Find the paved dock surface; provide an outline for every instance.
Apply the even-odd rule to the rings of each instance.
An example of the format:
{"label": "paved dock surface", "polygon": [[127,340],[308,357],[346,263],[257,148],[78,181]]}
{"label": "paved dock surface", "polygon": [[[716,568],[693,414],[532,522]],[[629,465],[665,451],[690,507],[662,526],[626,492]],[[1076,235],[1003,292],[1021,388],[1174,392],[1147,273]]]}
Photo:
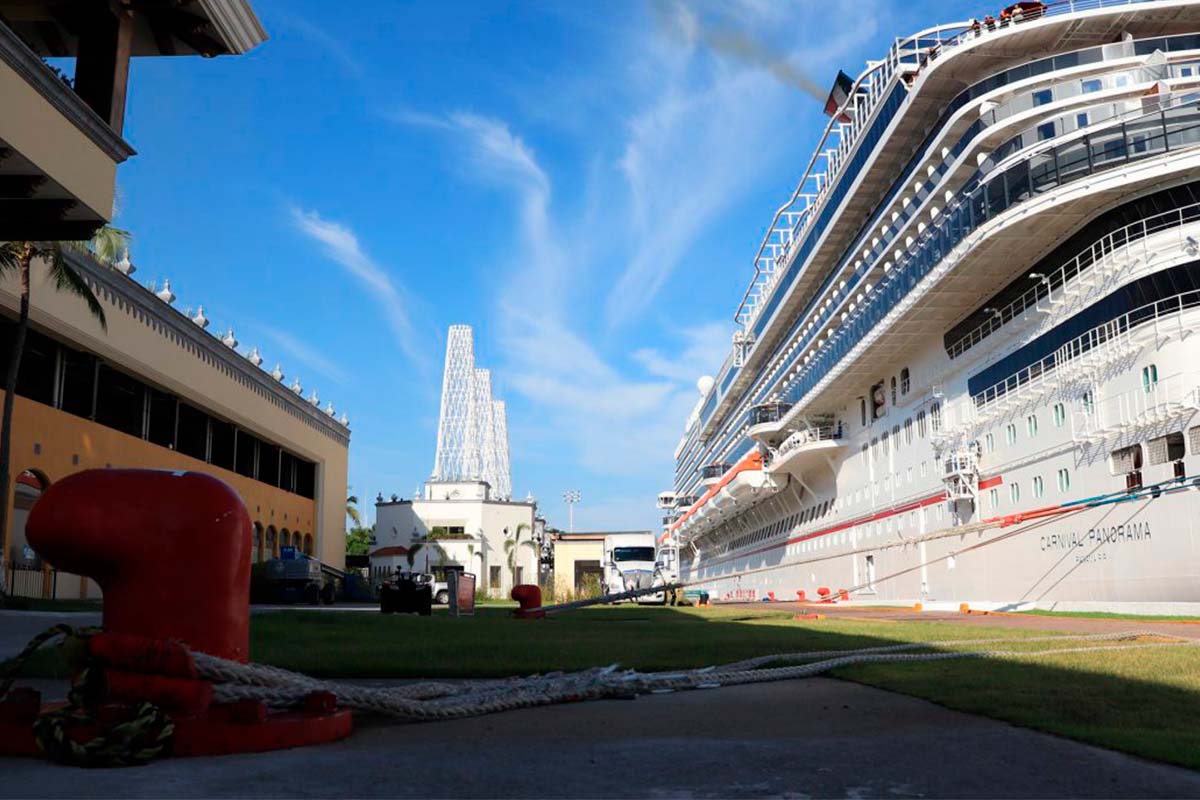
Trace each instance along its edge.
{"label": "paved dock surface", "polygon": [[[175,797],[790,797],[1200,797],[1200,774],[943,708],[925,701],[834,679],[812,679],[523,710],[474,719],[425,724],[399,724],[360,717],[354,737],[341,743],[266,754],[158,761],[140,768],[84,771],[26,759],[0,759],[0,798]],[[1200,626],[1167,622],[947,613],[835,606],[818,609],[831,617],[934,621],[985,628],[998,626],[1086,633],[1148,628],[1178,636],[1200,637]],[[14,653],[33,634],[58,621],[95,625],[98,615],[37,615],[0,612],[0,653]],[[64,682],[35,682],[50,696],[63,694]],[[796,605],[798,613],[819,610]]]}
{"label": "paved dock surface", "polygon": [[1200,774],[945,709],[924,701],[842,681],[813,679],[524,710],[474,719],[424,724],[363,721],[351,739],[340,743],[268,754],[164,760],[139,768],[85,771],[23,759],[0,759],[0,797],[73,798],[104,797],[605,797],[698,798],[721,797],[1200,797]]}

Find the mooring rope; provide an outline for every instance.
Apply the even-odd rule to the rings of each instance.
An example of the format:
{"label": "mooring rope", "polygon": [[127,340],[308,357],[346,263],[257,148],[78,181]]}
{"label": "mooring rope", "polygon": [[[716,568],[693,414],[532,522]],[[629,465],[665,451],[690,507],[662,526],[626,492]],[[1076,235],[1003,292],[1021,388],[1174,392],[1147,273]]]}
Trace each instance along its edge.
{"label": "mooring rope", "polygon": [[[1196,646],[1199,641],[1169,637],[1154,631],[1136,630],[1116,633],[936,641],[854,649],[772,654],[713,667],[650,673],[618,669],[616,665],[573,672],[494,680],[451,682],[420,682],[398,687],[372,687],[316,679],[277,668],[233,662],[200,653],[193,653],[199,675],[214,682],[217,701],[259,700],[273,707],[299,705],[311,691],[325,691],[335,694],[340,705],[413,722],[447,720],[551,704],[738,685],[812,677],[847,666],[878,663],[910,663],[975,658],[1036,658],[1076,653],[1187,646]],[[1059,647],[1041,650],[1016,650],[995,646],[1052,643],[1096,643],[1092,646]],[[940,650],[936,648],[967,646],[987,648],[974,650]],[[810,663],[765,667],[783,661],[806,661]],[[935,652],[910,652],[931,647]]]}

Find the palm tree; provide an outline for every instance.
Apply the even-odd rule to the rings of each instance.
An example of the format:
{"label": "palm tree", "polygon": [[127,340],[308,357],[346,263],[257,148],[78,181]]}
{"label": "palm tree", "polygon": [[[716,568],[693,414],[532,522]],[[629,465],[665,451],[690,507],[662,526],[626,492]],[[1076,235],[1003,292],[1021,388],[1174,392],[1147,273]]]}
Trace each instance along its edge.
{"label": "palm tree", "polygon": [[515,586],[516,583],[516,561],[518,550],[522,544],[531,548],[535,548],[535,544],[532,539],[522,542],[521,537],[522,528],[528,530],[530,526],[525,523],[520,523],[516,528],[514,536],[510,538],[506,538],[504,542],[504,548],[511,577]]}
{"label": "palm tree", "polygon": [[[20,241],[0,242],[0,276],[16,272],[21,283],[18,321],[5,378],[3,412],[0,422],[0,542],[7,542],[8,496],[11,480],[11,434],[15,392],[29,322],[31,271],[34,260],[40,260],[45,264],[54,289],[83,299],[92,317],[106,330],[106,317],[102,306],[86,281],[67,260],[66,252],[86,254],[107,265],[111,265],[113,259],[125,246],[130,238],[128,232],[109,226],[103,226],[90,242],[44,242]],[[4,555],[0,551],[0,563]]]}
{"label": "palm tree", "polygon": [[353,524],[353,527],[361,527],[361,513],[357,506],[359,501],[356,495],[350,494],[346,500],[346,515]]}

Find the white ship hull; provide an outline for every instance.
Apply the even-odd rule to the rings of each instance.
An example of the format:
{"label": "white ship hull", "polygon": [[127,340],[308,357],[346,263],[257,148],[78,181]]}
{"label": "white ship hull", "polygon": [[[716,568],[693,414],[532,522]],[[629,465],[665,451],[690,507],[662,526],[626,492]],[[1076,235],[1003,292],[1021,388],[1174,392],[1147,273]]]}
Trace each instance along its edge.
{"label": "white ship hull", "polygon": [[[841,598],[873,603],[1185,613],[1200,611],[1200,341],[1200,159],[1200,2],[1124,2],[1123,35],[1083,48],[1063,31],[1083,31],[1115,11],[1102,5],[1054,6],[1044,16],[996,32],[930,30],[899,45],[860,79],[857,115],[838,129],[844,141],[824,156],[826,172],[776,245],[764,243],[731,355],[714,381],[707,379],[676,456],[675,510],[664,519],[664,537],[679,544],[682,579],[726,600]],[[954,59],[995,45],[996,61]],[[920,144],[913,148],[883,148],[888,138]]]}

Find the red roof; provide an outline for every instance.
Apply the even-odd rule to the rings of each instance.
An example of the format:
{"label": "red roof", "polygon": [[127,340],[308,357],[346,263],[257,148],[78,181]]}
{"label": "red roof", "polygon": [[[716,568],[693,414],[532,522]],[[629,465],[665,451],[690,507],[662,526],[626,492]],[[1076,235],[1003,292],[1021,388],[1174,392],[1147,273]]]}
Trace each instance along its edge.
{"label": "red roof", "polygon": [[408,554],[409,550],[402,546],[388,546],[376,550],[370,553],[370,558],[379,558],[393,556],[404,556]]}

